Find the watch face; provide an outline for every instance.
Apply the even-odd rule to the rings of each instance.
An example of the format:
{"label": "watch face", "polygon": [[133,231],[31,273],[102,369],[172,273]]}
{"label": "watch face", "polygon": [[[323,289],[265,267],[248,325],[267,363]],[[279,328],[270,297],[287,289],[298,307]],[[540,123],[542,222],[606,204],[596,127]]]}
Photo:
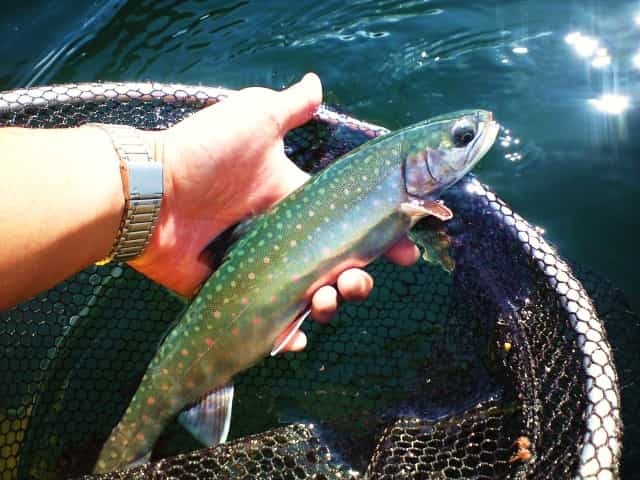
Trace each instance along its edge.
{"label": "watch face", "polygon": [[155,224],[159,215],[163,192],[163,169],[162,164],[154,159],[134,128],[122,125],[92,124],[101,128],[108,133],[119,156],[121,164],[125,166],[121,170],[123,185],[126,191],[125,208],[114,246],[110,254],[103,260],[96,264],[101,265],[113,260],[120,261],[128,261],[141,254],[151,238]]}

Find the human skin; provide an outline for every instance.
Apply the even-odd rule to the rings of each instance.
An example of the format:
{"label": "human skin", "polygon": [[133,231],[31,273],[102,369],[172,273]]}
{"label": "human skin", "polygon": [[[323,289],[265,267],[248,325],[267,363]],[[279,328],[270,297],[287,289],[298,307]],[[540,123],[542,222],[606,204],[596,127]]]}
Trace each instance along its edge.
{"label": "human skin", "polygon": [[[309,120],[322,100],[322,90],[318,76],[309,73],[298,83],[280,92],[262,88],[246,88],[221,103],[205,108],[167,130],[139,132],[155,159],[164,163],[164,198],[154,234],[145,252],[128,264],[155,281],[186,297],[191,297],[211,272],[211,267],[202,260],[201,252],[215,236],[236,223],[264,211],[305,182],[308,176],[290,161],[284,153],[283,135]],[[0,310],[8,308],[52,286],[109,254],[123,213],[124,201],[118,158],[108,135],[99,127],[85,126],[72,129],[39,130],[16,128],[0,128],[0,150],[3,154],[3,187],[0,191],[0,231],[4,244],[0,252]],[[373,287],[373,279],[361,269],[349,269],[338,275],[337,288],[329,285],[320,287],[312,297],[312,316],[319,321],[328,321],[337,309],[338,293],[346,300],[365,299]],[[404,238],[387,253],[388,258],[402,266],[417,261],[417,247]],[[307,344],[304,334],[300,332],[287,344],[287,350],[300,350]]]}

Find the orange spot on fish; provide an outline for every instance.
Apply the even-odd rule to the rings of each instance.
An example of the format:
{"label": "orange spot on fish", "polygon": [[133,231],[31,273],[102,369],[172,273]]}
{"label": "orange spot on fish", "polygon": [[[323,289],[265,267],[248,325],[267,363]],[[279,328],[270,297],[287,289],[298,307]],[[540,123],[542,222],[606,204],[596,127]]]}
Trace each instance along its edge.
{"label": "orange spot on fish", "polygon": [[243,297],[241,300],[241,302],[243,305],[247,305],[249,302],[248,298],[247,297]]}
{"label": "orange spot on fish", "polygon": [[182,356],[186,356],[185,357],[189,355],[189,351],[186,349],[182,349],[181,352],[180,352]]}
{"label": "orange spot on fish", "polygon": [[151,396],[152,397],[148,397],[147,402],[147,403],[149,406],[153,406],[154,405],[156,401],[155,397]]}
{"label": "orange spot on fish", "polygon": [[276,302],[277,300],[277,298],[274,294],[272,297],[271,295],[270,301],[272,304]]}
{"label": "orange spot on fish", "polygon": [[253,326],[254,325],[259,325],[262,321],[263,320],[259,317],[257,316],[252,319]]}
{"label": "orange spot on fish", "polygon": [[293,282],[298,282],[300,279],[300,275],[298,274],[293,274],[291,278]]}
{"label": "orange spot on fish", "polygon": [[161,385],[161,389],[164,391],[168,391],[170,387],[168,383],[164,383]]}
{"label": "orange spot on fish", "polygon": [[184,368],[184,364],[182,362],[178,362],[177,366],[179,369],[183,369]]}
{"label": "orange spot on fish", "polygon": [[195,386],[195,384],[193,380],[189,380],[185,383],[185,387],[188,389],[193,389]]}
{"label": "orange spot on fish", "polygon": [[221,312],[217,310],[213,312],[213,314],[214,318],[219,319],[221,316]]}
{"label": "orange spot on fish", "polygon": [[214,342],[215,341],[211,338],[205,338],[205,342],[206,344],[209,348],[213,346]]}
{"label": "orange spot on fish", "polygon": [[236,327],[232,329],[231,332],[233,336],[238,336],[240,332],[239,328]]}
{"label": "orange spot on fish", "polygon": [[142,442],[145,440],[145,437],[143,433],[139,432],[138,432],[135,437],[137,441]]}

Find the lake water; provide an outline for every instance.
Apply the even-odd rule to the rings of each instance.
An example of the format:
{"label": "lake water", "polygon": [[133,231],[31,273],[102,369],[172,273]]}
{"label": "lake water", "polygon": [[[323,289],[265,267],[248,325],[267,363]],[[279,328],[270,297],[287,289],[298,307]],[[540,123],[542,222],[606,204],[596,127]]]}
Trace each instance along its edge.
{"label": "lake water", "polygon": [[25,6],[0,5],[0,36],[6,40],[1,48],[0,89],[26,85],[101,80],[146,80],[231,86],[263,85],[281,89],[311,70],[319,74],[324,84],[326,101],[358,117],[393,129],[452,109],[475,107],[492,109],[504,127],[499,142],[474,172],[525,218],[544,229],[547,237],[569,261],[593,270],[623,290],[633,309],[640,312],[640,266],[638,259],[640,188],[640,107],[640,2],[527,0],[513,1],[323,1],[242,1],[228,2],[139,0],[78,2],[63,0],[56,2],[30,2]]}

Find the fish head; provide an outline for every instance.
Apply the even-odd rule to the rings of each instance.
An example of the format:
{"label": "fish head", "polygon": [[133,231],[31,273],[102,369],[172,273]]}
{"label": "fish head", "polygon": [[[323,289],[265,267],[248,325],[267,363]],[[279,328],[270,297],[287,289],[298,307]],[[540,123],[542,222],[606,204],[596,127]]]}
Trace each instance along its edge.
{"label": "fish head", "polygon": [[491,112],[484,110],[465,110],[439,116],[408,128],[403,145],[403,171],[406,190],[409,197],[425,200],[433,200],[444,190],[459,180],[472,169],[475,164],[484,156],[494,143],[499,129],[499,124],[494,120]]}

